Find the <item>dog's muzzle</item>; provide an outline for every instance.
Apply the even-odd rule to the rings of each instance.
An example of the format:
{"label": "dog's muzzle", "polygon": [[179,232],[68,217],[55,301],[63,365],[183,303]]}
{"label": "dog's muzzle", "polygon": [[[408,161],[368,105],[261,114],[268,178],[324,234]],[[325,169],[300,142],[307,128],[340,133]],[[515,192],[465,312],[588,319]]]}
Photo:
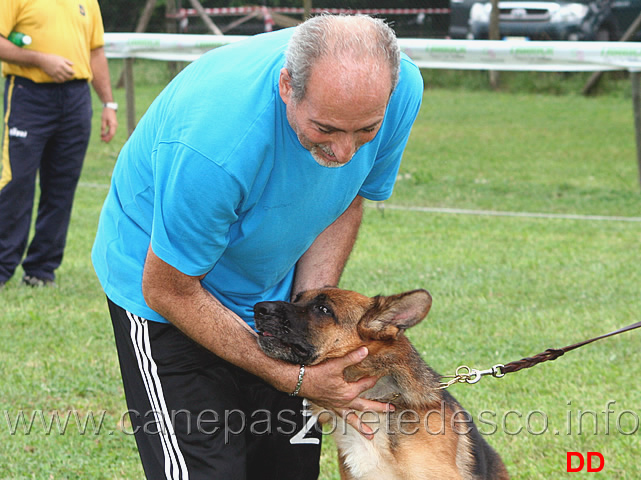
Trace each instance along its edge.
{"label": "dog's muzzle", "polygon": [[254,307],[254,316],[256,328],[259,334],[258,341],[260,347],[270,357],[298,364],[309,364],[315,359],[315,350],[312,344],[308,342],[299,325],[303,323],[297,320],[295,309],[292,305],[285,302],[259,302]]}

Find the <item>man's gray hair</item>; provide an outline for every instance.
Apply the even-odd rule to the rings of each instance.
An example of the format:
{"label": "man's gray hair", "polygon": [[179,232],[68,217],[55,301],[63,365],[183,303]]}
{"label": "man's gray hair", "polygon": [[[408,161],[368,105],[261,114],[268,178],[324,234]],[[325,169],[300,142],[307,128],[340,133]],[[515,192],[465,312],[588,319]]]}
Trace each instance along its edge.
{"label": "man's gray hair", "polygon": [[310,19],[296,27],[287,47],[285,67],[290,75],[293,101],[298,102],[304,98],[312,68],[318,60],[325,57],[329,58],[371,61],[372,70],[387,66],[391,75],[391,93],[397,85],[400,72],[400,51],[394,31],[383,20],[364,15],[332,15],[324,14]]}

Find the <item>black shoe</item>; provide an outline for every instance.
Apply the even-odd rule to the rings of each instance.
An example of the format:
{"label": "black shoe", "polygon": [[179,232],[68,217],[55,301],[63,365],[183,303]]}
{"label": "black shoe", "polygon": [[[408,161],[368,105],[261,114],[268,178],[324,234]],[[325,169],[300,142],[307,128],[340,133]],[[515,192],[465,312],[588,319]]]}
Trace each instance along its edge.
{"label": "black shoe", "polygon": [[27,275],[25,274],[22,279],[22,284],[27,286],[34,287],[56,287],[55,281],[51,279],[43,279],[33,276]]}

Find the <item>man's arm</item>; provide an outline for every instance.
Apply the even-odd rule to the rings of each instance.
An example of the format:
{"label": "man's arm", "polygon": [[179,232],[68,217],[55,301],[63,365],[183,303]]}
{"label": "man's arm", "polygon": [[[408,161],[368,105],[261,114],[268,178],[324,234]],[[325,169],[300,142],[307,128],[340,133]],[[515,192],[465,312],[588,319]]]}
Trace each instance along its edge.
{"label": "man's arm", "polygon": [[73,67],[73,62],[63,57],[57,55],[39,52],[34,50],[18,47],[4,37],[0,36],[0,60],[18,65],[35,67],[39,68],[49,75],[54,81],[60,83],[70,80],[74,74]]}
{"label": "man's arm", "polygon": [[[113,102],[113,96],[109,72],[108,62],[102,46],[90,51],[90,65],[93,76],[92,85],[98,96],[103,103]],[[105,142],[109,142],[115,134],[118,125],[116,111],[108,107],[104,107],[101,116],[101,140]]]}
{"label": "man's arm", "polygon": [[[261,352],[256,341],[256,335],[251,328],[231,311],[222,305],[216,298],[203,288],[200,282],[203,276],[199,277],[187,276],[163,261],[149,248],[143,272],[143,294],[148,305],[187,335],[220,357],[266,380],[279,389],[285,391],[294,386],[297,370],[296,366],[288,365],[268,357]],[[289,375],[277,375],[277,370],[289,370]]]}
{"label": "man's arm", "polygon": [[292,293],[292,297],[305,290],[327,286],[337,286],[346,263],[355,243],[362,218],[363,210],[363,197],[357,196],[345,212],[319,235],[307,251],[298,261]]}
{"label": "man's arm", "polygon": [[[273,359],[263,353],[256,340],[256,335],[244,321],[220,303],[216,298],[203,288],[200,282],[202,277],[187,276],[163,261],[149,248],[143,275],[143,294],[148,305],[191,338],[220,357],[263,379],[278,389],[288,393],[294,390],[298,378],[299,366]],[[333,409],[343,415],[350,411],[386,411],[390,406],[359,398],[360,394],[374,386],[376,378],[366,378],[350,383],[343,379],[344,369],[361,361],[367,354],[366,348],[362,348],[341,358],[333,359],[312,367],[307,368],[300,394],[321,406]],[[347,415],[346,421],[356,428],[362,427],[358,415]],[[371,435],[371,429],[365,425],[362,430]]]}
{"label": "man's arm", "polygon": [[[292,294],[293,298],[298,293],[306,290],[328,286],[337,286],[344,268],[355,243],[363,214],[363,197],[357,195],[346,211],[320,234],[302,257],[297,262],[296,272]],[[345,421],[364,434],[369,437],[371,430],[368,426],[360,422],[359,416],[354,415],[348,416],[349,408],[335,408],[337,404],[317,402],[321,405],[333,409],[344,417]],[[303,382],[303,386],[318,386],[323,384],[326,373],[319,369],[310,368],[304,376],[308,383]],[[367,402],[369,410],[380,412],[393,408],[389,405],[357,398],[349,407],[362,411],[362,409],[353,406],[357,401]],[[374,377],[360,379],[360,382],[368,381],[373,386],[378,379]],[[354,351],[350,355],[364,355],[353,363],[357,363],[365,357],[366,352]],[[304,387],[301,394],[307,397],[307,391]]]}

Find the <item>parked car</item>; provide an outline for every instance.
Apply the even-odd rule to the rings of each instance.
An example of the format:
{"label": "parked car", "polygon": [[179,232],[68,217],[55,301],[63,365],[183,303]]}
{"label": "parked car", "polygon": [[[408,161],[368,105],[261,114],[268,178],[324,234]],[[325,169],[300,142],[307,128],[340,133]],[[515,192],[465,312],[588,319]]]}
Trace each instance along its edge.
{"label": "parked car", "polygon": [[[508,0],[499,2],[499,27],[501,37],[505,39],[516,38],[535,40],[588,40],[605,41],[618,40],[641,12],[641,0],[564,0],[560,1],[550,0]],[[454,38],[487,39],[488,35],[491,4],[484,0],[452,0],[451,13],[450,35]],[[469,15],[467,30],[464,34],[460,17],[466,14],[466,8]],[[633,40],[641,38],[638,34]]]}
{"label": "parked car", "polygon": [[469,23],[470,11],[473,5],[480,0],[450,0],[450,17],[449,34],[451,38],[458,39],[462,39],[469,38],[470,27]]}

